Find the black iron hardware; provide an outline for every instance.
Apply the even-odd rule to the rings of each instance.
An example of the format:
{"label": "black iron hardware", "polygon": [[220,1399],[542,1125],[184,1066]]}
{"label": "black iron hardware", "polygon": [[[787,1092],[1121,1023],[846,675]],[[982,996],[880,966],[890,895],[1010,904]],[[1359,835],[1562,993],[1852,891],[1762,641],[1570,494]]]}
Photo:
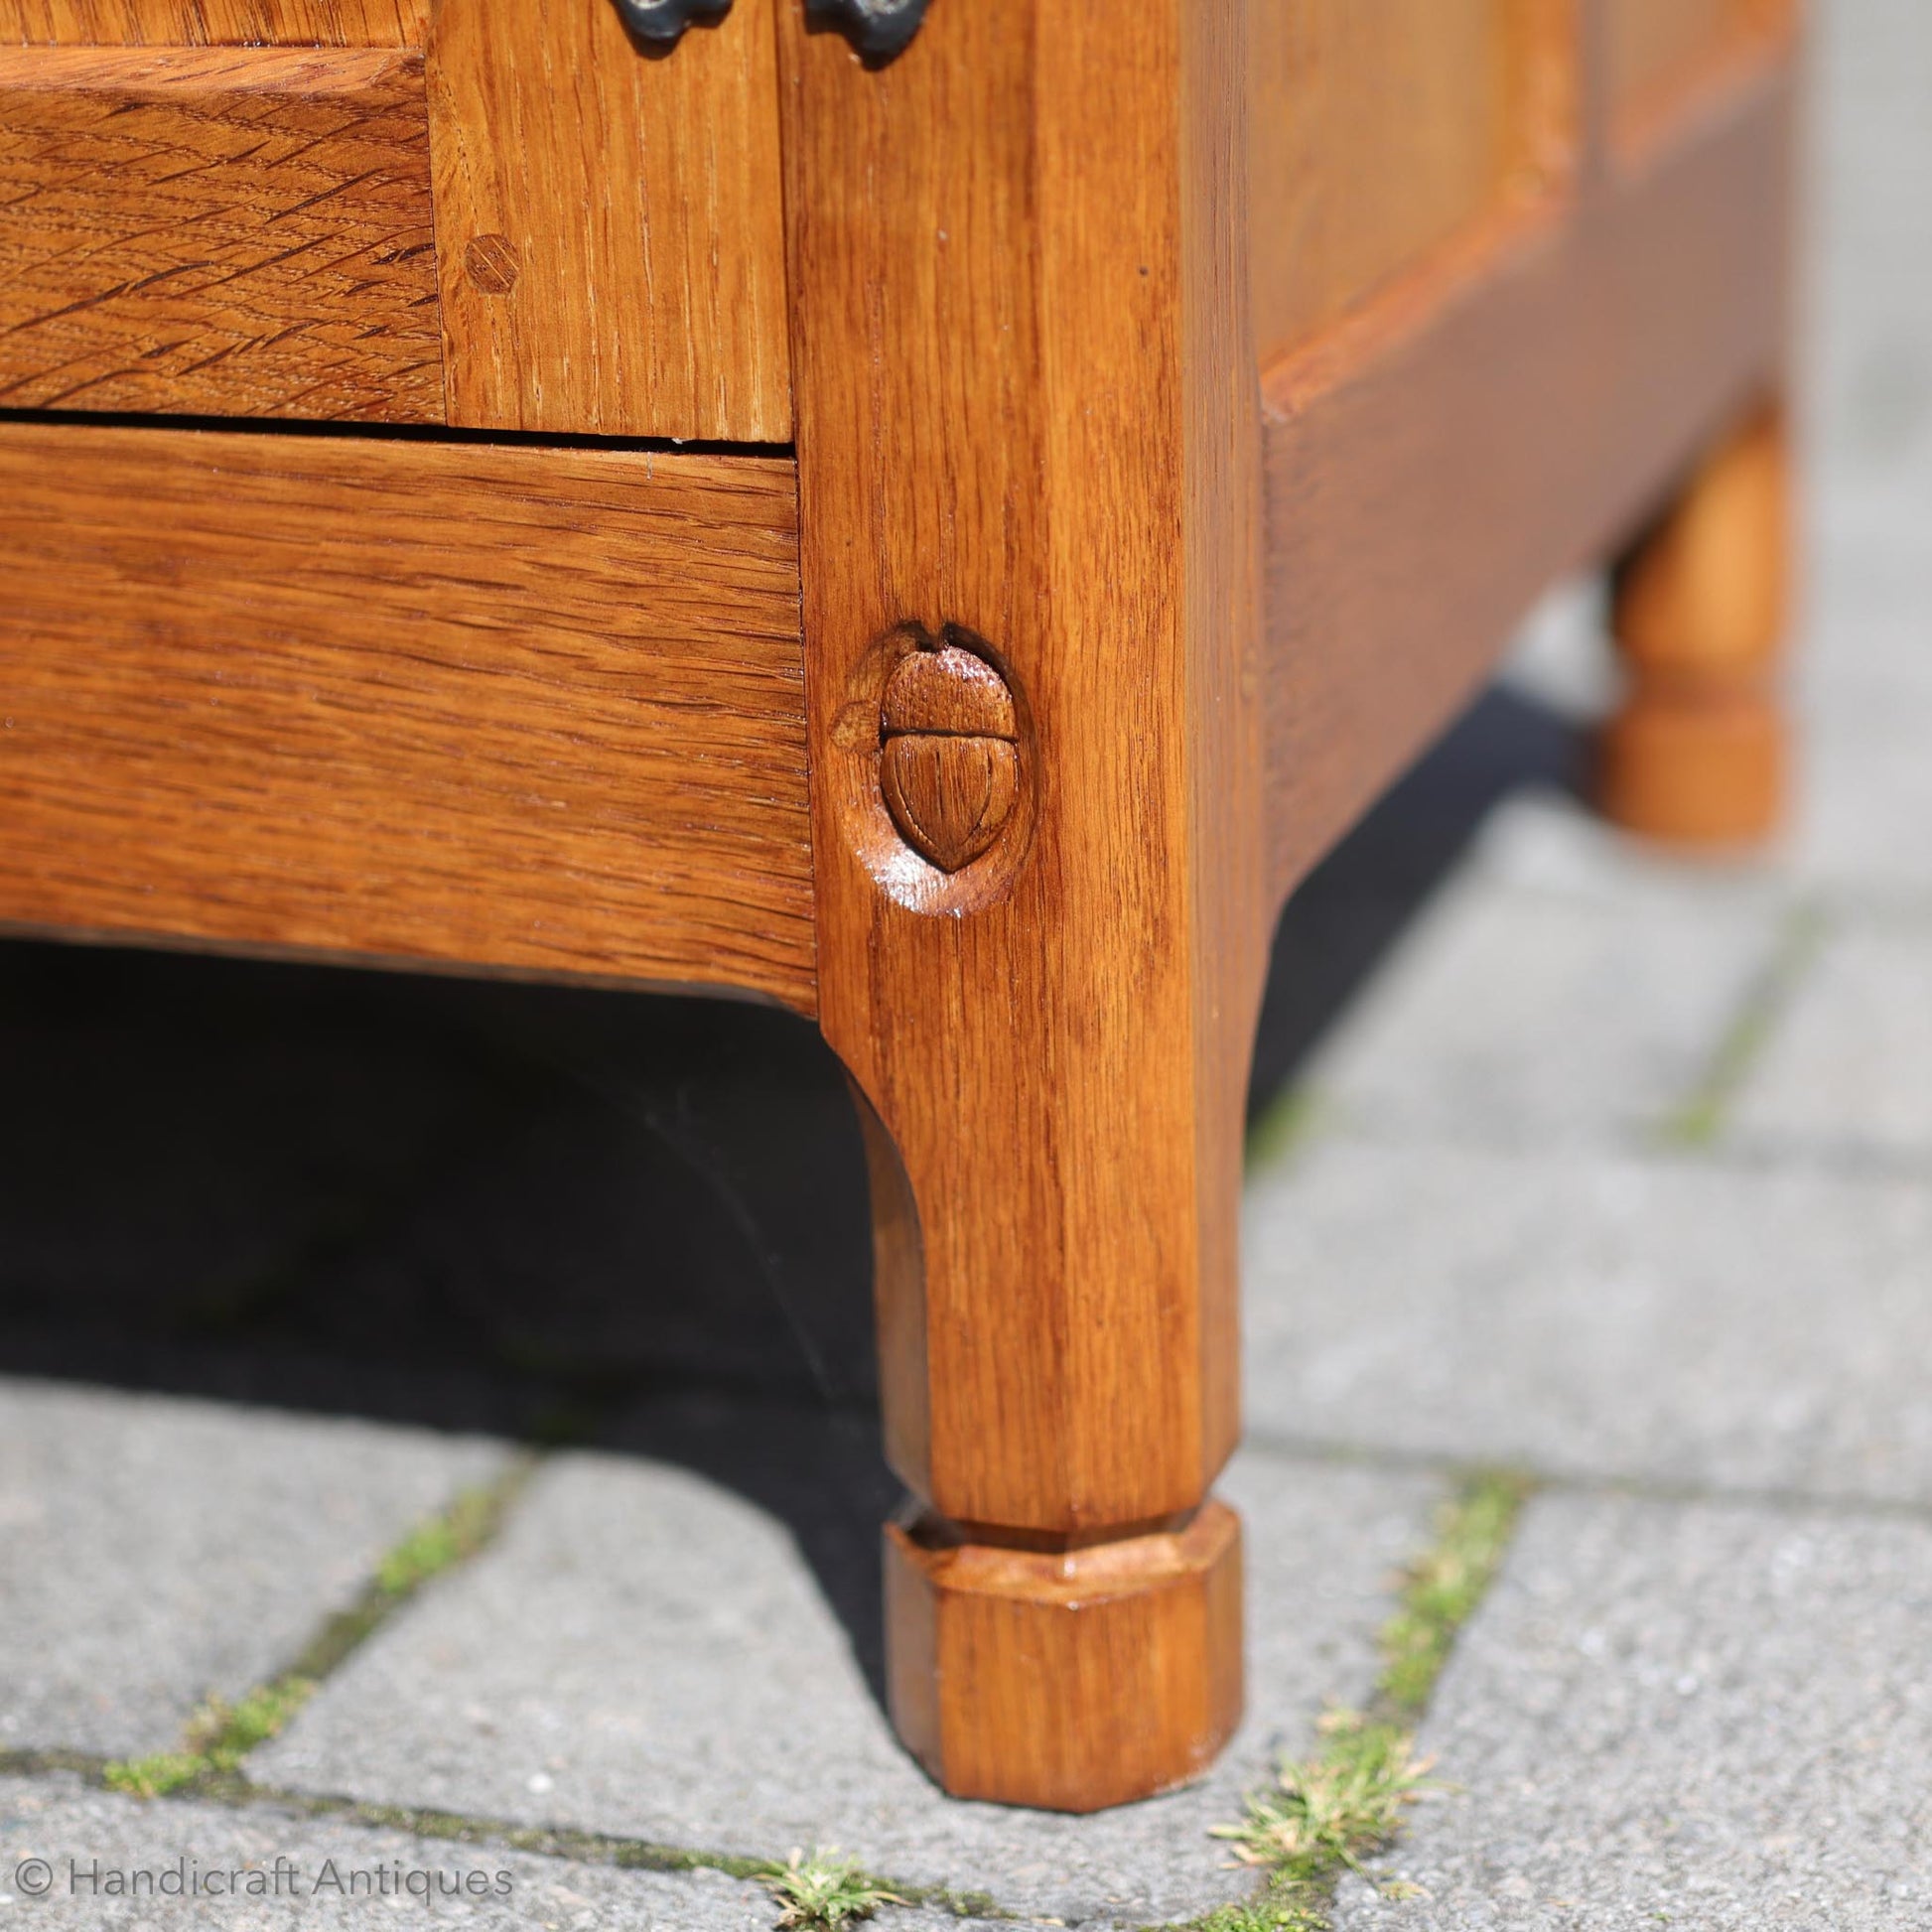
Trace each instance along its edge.
{"label": "black iron hardware", "polygon": [[[917,33],[930,0],[805,0],[808,19],[844,32],[859,52],[870,57],[887,60],[900,52]],[[734,0],[615,0],[629,29],[642,39],[666,46],[677,43],[689,26],[720,21],[729,13]]]}
{"label": "black iron hardware", "polygon": [[730,11],[732,0],[616,0],[619,10],[633,33],[646,40],[667,45],[676,43],[690,25],[719,21]]}
{"label": "black iron hardware", "polygon": [[806,0],[806,15],[815,22],[841,29],[863,55],[887,59],[900,52],[914,37],[926,12],[930,0]]}

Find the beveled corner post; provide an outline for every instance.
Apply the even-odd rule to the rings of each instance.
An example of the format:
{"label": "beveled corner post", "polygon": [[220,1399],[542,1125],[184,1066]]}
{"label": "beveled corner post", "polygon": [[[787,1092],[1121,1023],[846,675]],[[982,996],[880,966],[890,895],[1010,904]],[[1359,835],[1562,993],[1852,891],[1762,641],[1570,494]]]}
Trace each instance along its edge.
{"label": "beveled corner post", "polygon": [[1204,1767],[1237,1721],[1241,1698],[1240,1528],[1208,1491],[1238,1433],[1237,1225],[1243,1096],[1265,951],[1253,610],[1259,483],[1257,374],[1248,335],[1240,0],[937,0],[903,54],[870,61],[786,0],[780,27],[822,1024],[869,1111],[888,1449],[923,1513],[887,1533],[894,1716],[911,1748],[953,1793],[1081,1811],[1173,1785]]}

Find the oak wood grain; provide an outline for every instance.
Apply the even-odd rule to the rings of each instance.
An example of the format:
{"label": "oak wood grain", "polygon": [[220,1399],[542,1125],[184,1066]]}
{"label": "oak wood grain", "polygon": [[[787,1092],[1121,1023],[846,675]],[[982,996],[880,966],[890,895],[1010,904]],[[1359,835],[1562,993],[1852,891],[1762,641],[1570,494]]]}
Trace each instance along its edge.
{"label": "oak wood grain", "polygon": [[1618,548],[1710,440],[1780,377],[1788,340],[1792,76],[1776,65],[1737,77],[1686,135],[1637,173],[1606,178],[1579,208],[1504,228],[1268,375],[1268,810],[1274,894],[1283,897],[1469,695],[1535,598],[1565,571]]}
{"label": "oak wood grain", "polygon": [[[1084,1813],[1136,1799],[1200,1775],[1229,1737],[1241,1714],[1242,1561],[1240,1521],[1226,1506],[1210,1502],[1183,1527],[1066,1552],[1019,1550],[924,1538],[896,1524],[887,1530],[887,1614],[898,1641],[892,1660],[892,1703],[907,1745],[938,1781],[956,1796]],[[1037,1748],[1018,1753],[1012,1740],[1032,1735]],[[1032,1658],[1032,1673],[1010,1668],[1016,1654]],[[1053,1686],[1051,1706],[1041,1705],[1044,1685]]]}
{"label": "oak wood grain", "polygon": [[0,48],[0,406],[429,422],[443,417],[443,381],[422,62],[412,54],[295,50]]}
{"label": "oak wood grain", "polygon": [[204,46],[232,45],[423,48],[427,35],[432,0],[0,0],[0,45]]}
{"label": "oak wood grain", "polygon": [[657,982],[743,987],[809,1012],[815,1004],[792,470],[783,461],[9,423],[0,431],[0,918],[18,924]]}
{"label": "oak wood grain", "polygon": [[432,43],[431,79],[451,422],[463,426],[773,443],[790,440],[791,416],[772,0],[740,0],[724,23],[690,31],[672,52],[647,53],[629,39],[611,0],[563,0],[506,8],[496,0],[439,0]]}

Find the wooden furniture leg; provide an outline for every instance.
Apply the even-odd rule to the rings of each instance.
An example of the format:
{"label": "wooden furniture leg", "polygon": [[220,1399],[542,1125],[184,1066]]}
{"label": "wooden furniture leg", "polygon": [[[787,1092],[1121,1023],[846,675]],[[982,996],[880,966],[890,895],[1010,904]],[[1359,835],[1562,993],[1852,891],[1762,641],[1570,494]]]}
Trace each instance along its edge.
{"label": "wooden furniture leg", "polygon": [[1612,629],[1632,680],[1628,699],[1603,736],[1600,776],[1602,808],[1618,824],[1654,837],[1692,843],[1740,843],[1765,836],[1778,822],[1786,786],[1787,724],[1774,679],[1787,607],[1789,461],[1781,412],[1767,407],[1709,456],[1665,515],[1639,541],[1616,572]]}
{"label": "wooden furniture leg", "polygon": [[872,1154],[888,1444],[920,1510],[887,1535],[891,1704],[906,1743],[951,1793],[1082,1811],[1157,1792],[1204,1769],[1237,1721],[1241,1693],[1240,1529],[1207,1492],[1237,1434],[1236,1246],[1242,1101],[1264,956],[1258,707],[1251,701],[1259,393],[1246,323],[1239,0],[1168,0],[1096,10],[1037,0],[939,5],[896,61],[867,63],[788,0],[782,44],[822,1028],[862,1093]]}

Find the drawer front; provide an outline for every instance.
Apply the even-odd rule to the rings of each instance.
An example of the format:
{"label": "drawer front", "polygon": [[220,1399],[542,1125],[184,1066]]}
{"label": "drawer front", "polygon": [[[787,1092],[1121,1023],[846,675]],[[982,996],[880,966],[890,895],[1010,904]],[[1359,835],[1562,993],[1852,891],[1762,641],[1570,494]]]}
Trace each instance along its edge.
{"label": "drawer front", "polygon": [[422,0],[0,0],[0,407],[333,419],[753,443],[788,442],[791,418],[772,0],[740,0],[721,27],[691,33],[671,54],[643,54],[610,0],[439,0],[432,22]]}
{"label": "drawer front", "polygon": [[428,30],[431,0],[0,0],[0,45],[146,46],[229,45],[423,48]]}
{"label": "drawer front", "polygon": [[752,989],[809,1012],[814,985],[794,471],[786,460],[12,422],[0,435],[0,920],[22,925]]}
{"label": "drawer front", "polygon": [[0,403],[8,407],[321,417],[434,424],[445,414],[426,99],[421,57],[403,52],[213,49],[142,50],[0,48]]}

